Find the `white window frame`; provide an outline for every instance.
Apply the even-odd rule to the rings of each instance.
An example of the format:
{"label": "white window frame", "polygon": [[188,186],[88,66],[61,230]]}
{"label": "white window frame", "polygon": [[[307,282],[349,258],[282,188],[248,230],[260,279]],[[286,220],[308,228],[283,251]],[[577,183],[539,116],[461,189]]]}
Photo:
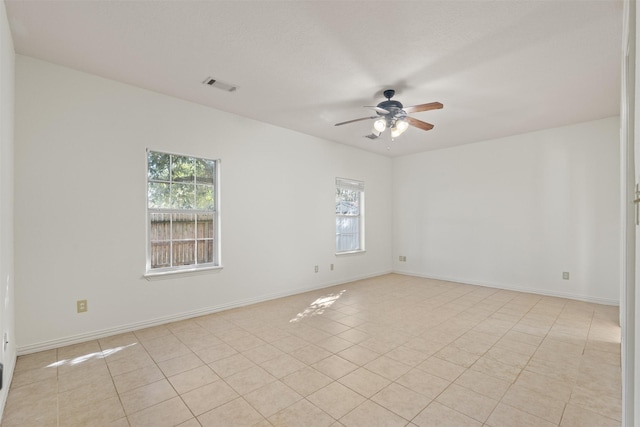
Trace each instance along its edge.
{"label": "white window frame", "polygon": [[[146,172],[146,267],[144,276],[148,278],[173,274],[199,272],[210,270],[217,270],[222,268],[221,257],[221,245],[220,196],[220,159],[211,159],[192,155],[147,149],[145,158]],[[167,182],[171,188],[173,181],[171,176],[168,181],[150,179],[149,168],[149,153],[154,153],[176,157],[183,157],[213,162],[214,166],[213,182],[214,202],[213,209],[194,209],[166,208],[150,208],[149,194],[150,182]],[[212,214],[213,242],[213,262],[198,263],[198,240],[204,240],[197,237],[197,224],[194,231],[195,249],[194,264],[164,267],[151,267],[152,255],[151,216],[158,213],[167,214]],[[173,263],[173,235],[169,239],[171,247],[169,258]],[[194,176],[194,187],[198,178]],[[172,234],[173,227],[169,226]],[[168,173],[171,173],[171,165]],[[170,165],[174,164],[171,160]]]}
{"label": "white window frame", "polygon": [[[337,177],[335,180],[336,192],[340,189],[352,190],[358,192],[358,214],[356,215],[343,214],[336,211],[336,255],[341,255],[359,253],[365,252],[365,183],[362,181],[351,179]],[[338,226],[340,217],[358,217],[358,248],[353,249],[341,250],[338,247],[338,239],[341,233]]]}

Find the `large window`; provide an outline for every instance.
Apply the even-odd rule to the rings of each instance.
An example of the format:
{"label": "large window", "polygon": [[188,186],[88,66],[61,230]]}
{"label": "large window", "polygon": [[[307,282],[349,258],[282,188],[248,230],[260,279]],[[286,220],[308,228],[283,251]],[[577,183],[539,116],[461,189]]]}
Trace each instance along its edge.
{"label": "large window", "polygon": [[216,267],[219,265],[218,198],[218,178],[219,161],[180,155],[147,151],[147,191],[148,233],[147,270],[148,274]]}
{"label": "large window", "polygon": [[344,253],[364,251],[364,182],[340,178],[336,178],[336,253]]}

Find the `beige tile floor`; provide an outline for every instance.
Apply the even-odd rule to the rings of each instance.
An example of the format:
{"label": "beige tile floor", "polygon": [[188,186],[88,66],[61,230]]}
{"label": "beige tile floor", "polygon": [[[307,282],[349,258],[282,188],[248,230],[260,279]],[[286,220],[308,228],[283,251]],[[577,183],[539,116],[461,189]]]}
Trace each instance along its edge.
{"label": "beige tile floor", "polygon": [[289,426],[302,427],[325,426],[369,427],[380,426],[479,426],[502,427],[529,426],[597,427],[621,426],[620,332],[617,307],[392,274],[53,350],[19,357],[1,426],[186,426]]}

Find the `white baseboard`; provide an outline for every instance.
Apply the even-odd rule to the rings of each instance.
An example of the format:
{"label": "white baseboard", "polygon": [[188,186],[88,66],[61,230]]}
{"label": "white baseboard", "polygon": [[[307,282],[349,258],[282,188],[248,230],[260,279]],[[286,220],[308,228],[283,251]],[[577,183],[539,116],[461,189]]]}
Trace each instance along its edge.
{"label": "white baseboard", "polygon": [[75,335],[28,345],[17,347],[17,355],[24,355],[80,343],[115,335],[173,322],[202,316],[222,311],[245,306],[275,299],[300,294],[343,284],[358,280],[360,280],[391,273],[393,271],[389,270],[366,275],[359,276],[337,281],[324,282],[311,287],[297,288],[291,290],[262,295],[215,306],[158,318],[100,330]]}
{"label": "white baseboard", "polygon": [[619,300],[615,300],[574,294],[563,292],[550,291],[534,288],[526,288],[516,287],[508,285],[489,282],[485,282],[463,278],[429,275],[409,271],[399,270],[393,270],[393,273],[401,274],[405,275],[430,279],[446,281],[464,284],[507,290],[535,294],[540,295],[558,297],[606,305],[620,306]]}

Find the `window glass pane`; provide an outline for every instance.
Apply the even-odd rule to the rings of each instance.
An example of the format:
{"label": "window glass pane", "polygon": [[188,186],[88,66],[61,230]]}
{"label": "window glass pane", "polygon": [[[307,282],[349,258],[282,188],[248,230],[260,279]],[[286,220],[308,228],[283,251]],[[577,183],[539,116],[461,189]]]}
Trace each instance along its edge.
{"label": "window glass pane", "polygon": [[359,231],[359,217],[336,217],[336,234],[357,234]]}
{"label": "window glass pane", "polygon": [[150,215],[150,226],[151,254],[151,268],[167,267],[170,266],[170,249],[171,229],[170,214],[162,214],[154,213]]}
{"label": "window glass pane", "polygon": [[196,185],[196,205],[197,209],[208,210],[213,210],[215,206],[213,186],[209,185]]}
{"label": "window glass pane", "polygon": [[173,257],[173,266],[186,265],[190,265],[195,263],[195,215],[191,214],[172,214],[172,239],[173,243],[172,247]]}
{"label": "window glass pane", "polygon": [[195,215],[191,214],[172,214],[172,239],[175,240],[195,240]]}
{"label": "window glass pane", "polygon": [[172,156],[173,159],[171,171],[172,173],[172,181],[177,182],[188,182],[193,183],[195,175],[195,159],[189,157],[179,156]]}
{"label": "window glass pane", "polygon": [[172,183],[172,196],[171,200],[172,204],[172,208],[177,209],[194,209],[195,199],[194,185],[190,184]]}
{"label": "window glass pane", "polygon": [[214,182],[215,171],[214,167],[216,162],[212,160],[202,159],[196,159],[196,180],[198,183],[209,184],[213,184]]}
{"label": "window glass pane", "polygon": [[170,267],[170,242],[168,241],[166,242],[151,242],[151,268]]}
{"label": "window glass pane", "polygon": [[165,183],[149,182],[148,187],[148,207],[154,209],[161,209],[170,207],[170,188],[169,184]]}
{"label": "window glass pane", "polygon": [[337,188],[336,197],[336,214],[351,215],[359,215],[359,197],[360,193],[356,191]]}
{"label": "window glass pane", "polygon": [[214,257],[213,246],[213,240],[197,240],[198,248],[198,258],[197,262],[200,264],[213,262]]}
{"label": "window glass pane", "polygon": [[213,214],[201,214],[197,216],[197,239],[209,238],[214,238],[214,233]]}
{"label": "window glass pane", "polygon": [[345,251],[359,250],[359,241],[358,236],[350,235],[336,235],[336,249],[338,252]]}
{"label": "window glass pane", "polygon": [[191,265],[195,263],[195,240],[183,241],[176,241],[174,240],[172,244],[173,260],[173,266]]}
{"label": "window glass pane", "polygon": [[156,213],[152,213],[150,216],[150,230],[149,234],[151,242],[165,241],[169,241],[171,238],[170,219],[170,214]]}
{"label": "window glass pane", "polygon": [[167,154],[152,152],[148,152],[148,178],[151,180],[158,180],[169,181],[170,158],[171,156]]}

